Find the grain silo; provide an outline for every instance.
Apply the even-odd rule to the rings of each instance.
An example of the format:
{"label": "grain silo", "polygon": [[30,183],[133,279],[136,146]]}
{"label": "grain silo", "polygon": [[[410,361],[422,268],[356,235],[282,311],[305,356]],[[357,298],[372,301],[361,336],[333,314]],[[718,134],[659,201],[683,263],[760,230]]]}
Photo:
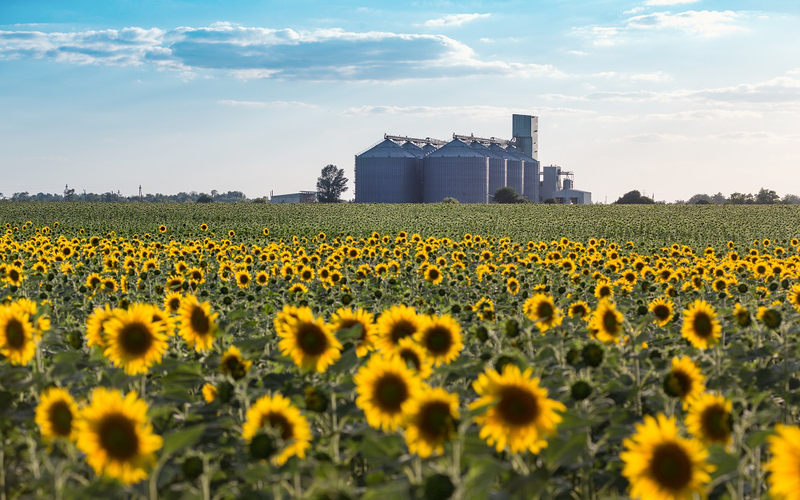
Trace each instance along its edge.
{"label": "grain silo", "polygon": [[356,203],[418,203],[422,201],[421,182],[419,170],[419,157],[390,140],[387,139],[355,157],[355,167]]}
{"label": "grain silo", "polygon": [[521,150],[513,146],[509,146],[507,149],[518,156],[522,157],[524,161],[523,183],[523,196],[528,200],[534,202],[541,201],[537,198],[539,193],[540,167],[539,162]]}
{"label": "grain silo", "polygon": [[449,197],[455,198],[462,203],[489,203],[489,157],[471,147],[457,138],[424,157],[424,199],[425,203],[440,202]]}
{"label": "grain silo", "polygon": [[489,149],[494,152],[503,156],[506,160],[507,166],[506,185],[514,189],[517,194],[522,195],[523,189],[524,161],[518,156],[508,151],[499,145],[500,144],[490,144]]}
{"label": "grain silo", "polygon": [[501,188],[507,185],[507,160],[503,155],[491,150],[483,144],[477,141],[470,142],[470,147],[489,157],[489,197],[491,201],[496,191]]}

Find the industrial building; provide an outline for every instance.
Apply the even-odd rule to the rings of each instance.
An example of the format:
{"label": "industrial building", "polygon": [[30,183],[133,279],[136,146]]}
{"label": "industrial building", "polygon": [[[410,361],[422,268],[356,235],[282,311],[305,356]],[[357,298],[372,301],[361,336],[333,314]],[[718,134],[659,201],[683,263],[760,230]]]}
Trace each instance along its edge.
{"label": "industrial building", "polygon": [[556,166],[540,168],[538,157],[538,116],[513,114],[512,119],[512,138],[507,140],[494,137],[486,138],[454,134],[450,141],[427,138],[385,135],[383,140],[355,157],[355,201],[359,203],[429,203],[440,202],[446,198],[454,198],[463,203],[490,203],[496,190],[509,185],[520,195],[531,202],[543,202],[549,199],[566,204],[591,204],[591,193],[574,189],[574,175]]}
{"label": "industrial building", "polygon": [[317,191],[299,191],[301,192],[279,195],[271,195],[269,201],[271,203],[313,203],[317,201]]}

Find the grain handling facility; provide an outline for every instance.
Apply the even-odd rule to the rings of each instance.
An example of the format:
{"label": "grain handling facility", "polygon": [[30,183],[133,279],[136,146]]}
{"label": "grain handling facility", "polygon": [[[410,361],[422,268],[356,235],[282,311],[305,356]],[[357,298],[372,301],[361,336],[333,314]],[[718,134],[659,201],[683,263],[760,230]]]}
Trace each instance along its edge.
{"label": "grain handling facility", "polygon": [[591,193],[574,189],[574,175],[556,166],[540,168],[538,157],[538,116],[513,114],[512,119],[512,139],[484,138],[454,134],[452,140],[448,142],[428,137],[424,138],[385,135],[384,140],[355,157],[355,201],[359,203],[433,203],[451,197],[462,203],[490,203],[495,190],[508,185],[529,201],[540,203],[550,198],[561,204],[591,204]]}

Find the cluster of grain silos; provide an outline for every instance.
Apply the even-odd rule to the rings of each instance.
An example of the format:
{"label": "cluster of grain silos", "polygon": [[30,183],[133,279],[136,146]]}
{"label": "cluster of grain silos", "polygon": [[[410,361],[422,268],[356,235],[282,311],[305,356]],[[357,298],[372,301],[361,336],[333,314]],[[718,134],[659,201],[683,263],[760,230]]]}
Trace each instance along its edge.
{"label": "cluster of grain silos", "polygon": [[384,135],[384,140],[355,157],[355,201],[361,203],[427,203],[440,202],[447,198],[454,198],[463,203],[489,203],[497,189],[508,186],[529,201],[541,203],[540,165],[538,159],[538,117],[527,115],[513,115],[512,139],[482,138],[455,134],[450,142],[427,138],[423,139],[401,136]]}

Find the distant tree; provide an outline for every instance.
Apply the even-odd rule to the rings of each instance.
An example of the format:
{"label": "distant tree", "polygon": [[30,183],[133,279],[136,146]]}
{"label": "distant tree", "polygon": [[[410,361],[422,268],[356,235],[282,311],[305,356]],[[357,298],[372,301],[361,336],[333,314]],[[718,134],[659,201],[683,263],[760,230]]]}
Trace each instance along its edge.
{"label": "distant tree", "polygon": [[543,201],[544,204],[555,204],[557,203],[555,199],[553,198],[548,198]]}
{"label": "distant tree", "polygon": [[[782,198],[781,203],[784,204],[800,204],[800,196],[799,196],[792,194],[787,194]],[[2,193],[0,193],[0,198],[2,197]]]}
{"label": "distant tree", "polygon": [[492,201],[496,203],[505,204],[524,203],[526,200],[519,195],[513,188],[509,186],[505,186],[498,189],[494,194]]}
{"label": "distant tree", "polygon": [[724,204],[727,200],[725,196],[720,192],[719,192],[711,197],[711,201],[715,204]]}
{"label": "distant tree", "polygon": [[775,204],[780,198],[774,190],[768,190],[762,187],[756,196],[755,201],[756,204]]}
{"label": "distant tree", "polygon": [[[706,194],[695,194],[686,202],[689,204],[709,204],[713,203],[712,197]],[[703,203],[698,203],[701,202]]]}
{"label": "distant tree", "polygon": [[335,203],[340,201],[340,197],[342,193],[348,190],[347,184],[348,180],[344,175],[344,169],[338,169],[335,165],[329,164],[322,169],[321,174],[317,181],[316,188],[317,186],[318,200],[321,203]]}
{"label": "distant tree", "polygon": [[451,204],[460,204],[459,200],[453,197],[445,197],[442,201],[442,203]]}
{"label": "distant tree", "polygon": [[754,203],[754,198],[752,194],[748,194],[737,192],[733,192],[730,196],[727,201],[727,203],[735,205],[739,205],[750,204]]}
{"label": "distant tree", "polygon": [[638,190],[634,190],[626,193],[613,203],[616,204],[654,204],[654,200],[642,195]]}
{"label": "distant tree", "polygon": [[28,192],[17,192],[17,193],[12,194],[11,201],[30,201],[30,197]]}
{"label": "distant tree", "polygon": [[251,200],[252,203],[263,204],[268,203],[268,201],[267,197],[258,197]]}
{"label": "distant tree", "polygon": [[201,193],[195,202],[200,203],[210,203],[214,201],[214,198],[210,195],[209,194]]}

